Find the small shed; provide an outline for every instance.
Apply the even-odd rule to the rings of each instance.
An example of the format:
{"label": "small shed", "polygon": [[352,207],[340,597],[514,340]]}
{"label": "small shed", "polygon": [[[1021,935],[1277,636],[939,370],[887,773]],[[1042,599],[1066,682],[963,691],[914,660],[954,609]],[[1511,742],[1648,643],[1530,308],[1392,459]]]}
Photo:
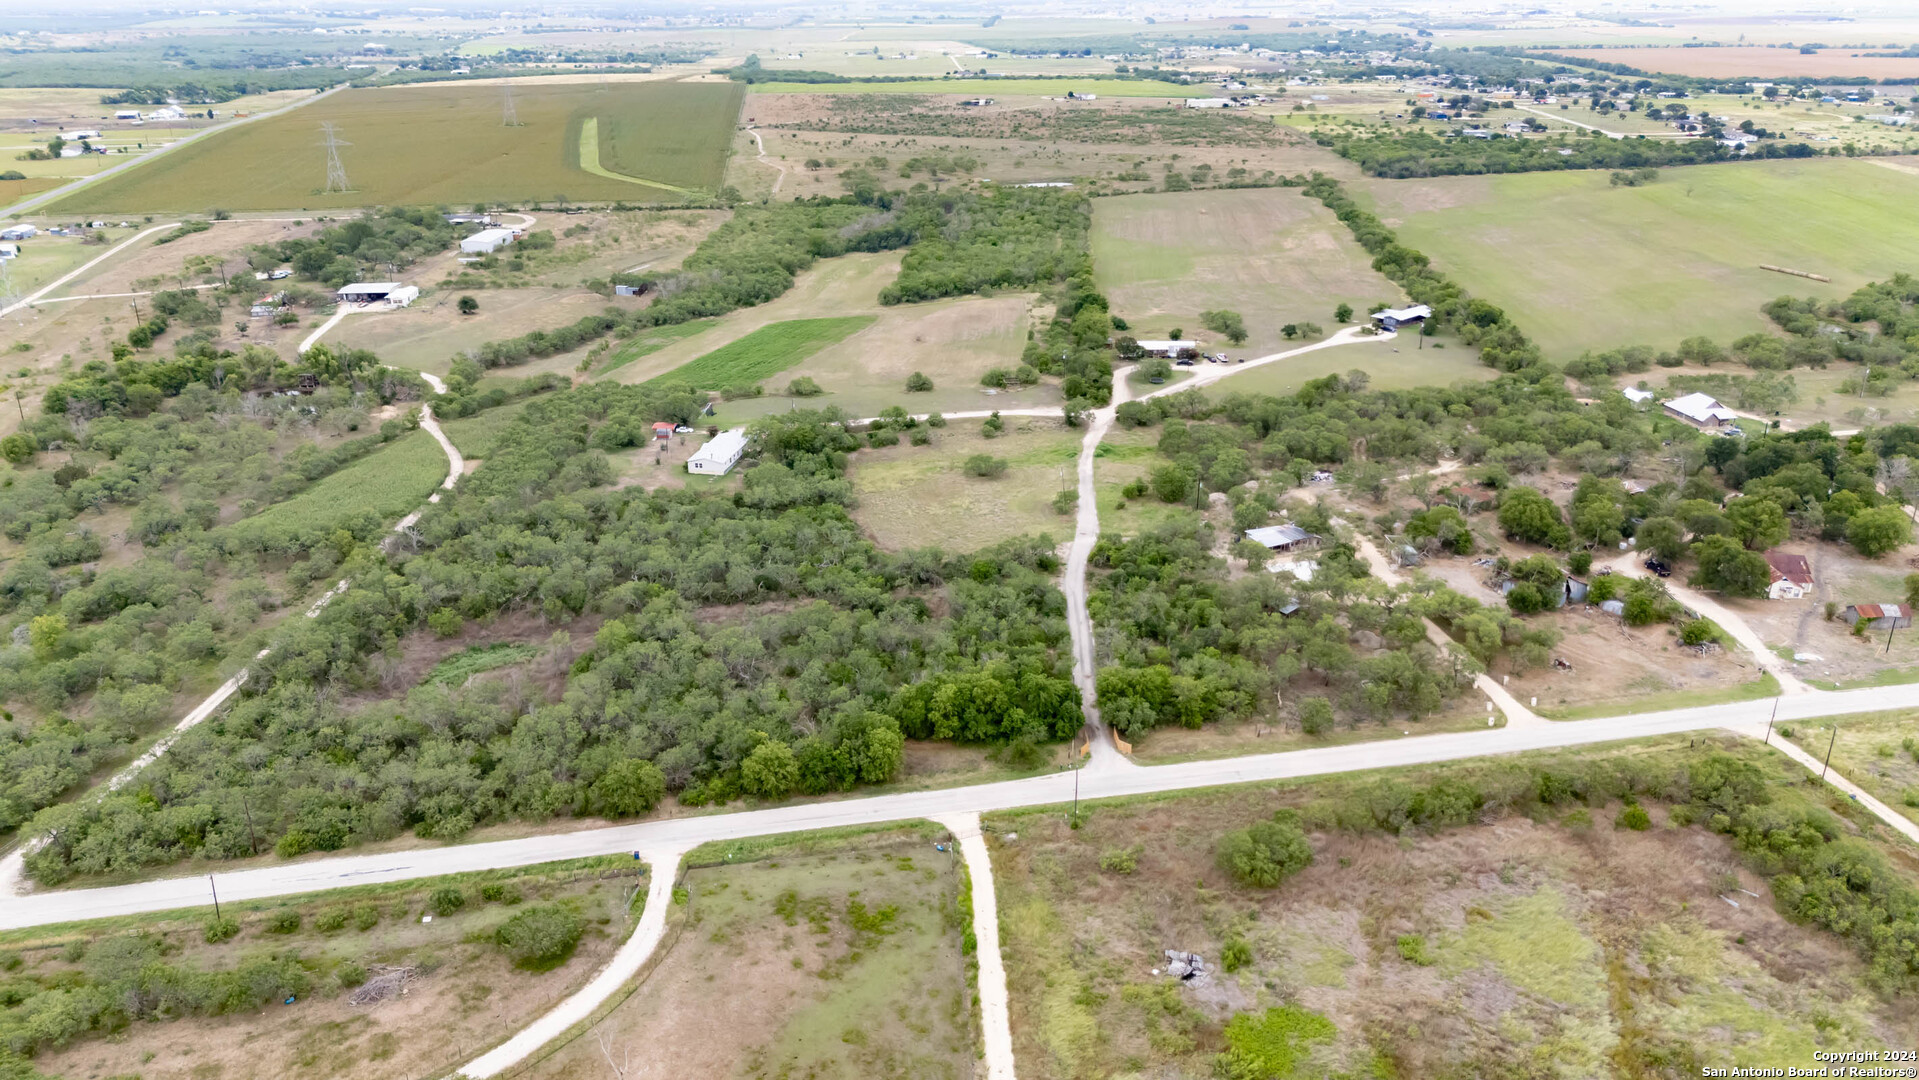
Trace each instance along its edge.
{"label": "small shed", "polygon": [[1895,604],[1859,604],[1846,606],[1841,616],[1848,625],[1855,625],[1863,619],[1874,629],[1906,629],[1911,627],[1913,611],[1912,606]]}
{"label": "small shed", "polygon": [[461,240],[460,247],[463,254],[484,254],[491,253],[515,240],[515,233],[511,228],[486,228]]}
{"label": "small shed", "polygon": [[675,430],[675,423],[663,421],[653,423],[652,428],[655,440],[668,441]]}
{"label": "small shed", "polygon": [[1299,550],[1317,548],[1321,542],[1321,538],[1295,525],[1288,524],[1246,530],[1245,536],[1276,552],[1290,552]]}
{"label": "small shed", "polygon": [[743,455],[747,442],[744,429],[739,428],[722,432],[704,444],[689,457],[687,466],[688,472],[706,475],[723,475],[731,469]]}

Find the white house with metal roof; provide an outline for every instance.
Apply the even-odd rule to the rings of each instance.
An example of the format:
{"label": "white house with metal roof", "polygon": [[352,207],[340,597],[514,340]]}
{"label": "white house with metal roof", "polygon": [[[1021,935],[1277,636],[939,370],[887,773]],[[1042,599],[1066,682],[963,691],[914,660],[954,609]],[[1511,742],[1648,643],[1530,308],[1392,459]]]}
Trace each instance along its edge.
{"label": "white house with metal roof", "polygon": [[1705,393],[1696,392],[1667,402],[1664,407],[1670,413],[1697,426],[1706,427],[1716,427],[1738,420],[1738,414]]}
{"label": "white house with metal roof", "polygon": [[737,428],[722,432],[695,450],[687,462],[687,470],[691,473],[716,476],[726,474],[743,456],[747,441],[744,428]]}

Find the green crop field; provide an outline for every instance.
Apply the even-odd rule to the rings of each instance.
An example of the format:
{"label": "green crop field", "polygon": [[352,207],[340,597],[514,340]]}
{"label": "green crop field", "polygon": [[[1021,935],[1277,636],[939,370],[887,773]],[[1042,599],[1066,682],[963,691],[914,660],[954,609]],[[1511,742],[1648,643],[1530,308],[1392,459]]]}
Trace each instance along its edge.
{"label": "green crop field", "polygon": [[[1094,200],[1091,244],[1097,282],[1139,338],[1165,337],[1173,328],[1239,355],[1263,355],[1291,347],[1280,331],[1285,324],[1310,320],[1332,329],[1334,308],[1343,301],[1361,310],[1371,301],[1398,301],[1400,289],[1370,267],[1370,258],[1323,206],[1290,187],[1130,195]],[[1198,313],[1211,309],[1241,312],[1250,336],[1243,346],[1232,346],[1201,326]]]}
{"label": "green crop field", "polygon": [[1210,85],[1180,85],[1152,80],[1093,79],[998,78],[978,79],[943,78],[906,80],[895,82],[811,83],[764,82],[752,84],[753,93],[951,94],[1001,96],[1064,96],[1069,92],[1109,97],[1148,98],[1186,98],[1211,96],[1217,89]]}
{"label": "green crop field", "polygon": [[603,376],[633,361],[658,351],[673,343],[706,331],[716,324],[713,320],[702,319],[689,322],[656,327],[645,330],[622,343],[599,373]]}
{"label": "green crop field", "polygon": [[[1758,305],[1782,294],[1840,298],[1866,282],[1919,268],[1919,220],[1909,210],[1919,191],[1919,171],[1895,161],[1822,159],[1698,166],[1663,170],[1655,182],[1639,187],[1612,187],[1606,172],[1574,172],[1367,182],[1358,186],[1407,245],[1420,250],[1473,293],[1504,306],[1555,362],[1574,358],[1584,351],[1638,343],[1665,349],[1696,333],[1724,342],[1769,326]],[[1762,270],[1760,264],[1778,265],[1829,276],[1830,284]]]}
{"label": "green crop field", "polygon": [[[501,125],[503,90],[497,86],[437,86],[350,90],[280,116],[212,135],[75,193],[57,204],[57,212],[176,212],[350,208],[374,204],[460,204],[549,200],[678,201],[689,190],[719,187],[743,90],[736,85],[675,83],[535,84],[512,88],[518,127]],[[353,190],[322,193],[327,170],[320,123],[331,122],[344,145],[338,153]]]}
{"label": "green crop field", "polygon": [[678,368],[647,381],[647,385],[685,384],[700,389],[715,389],[757,383],[787,369],[821,349],[866,328],[875,321],[873,316],[844,317],[794,320],[766,325],[720,348],[707,353]]}
{"label": "green crop field", "polygon": [[370,512],[383,519],[395,520],[421,506],[447,474],[447,459],[436,441],[425,431],[416,431],[317,481],[300,494],[230,526],[237,532],[285,530],[304,531],[327,526],[353,515]]}

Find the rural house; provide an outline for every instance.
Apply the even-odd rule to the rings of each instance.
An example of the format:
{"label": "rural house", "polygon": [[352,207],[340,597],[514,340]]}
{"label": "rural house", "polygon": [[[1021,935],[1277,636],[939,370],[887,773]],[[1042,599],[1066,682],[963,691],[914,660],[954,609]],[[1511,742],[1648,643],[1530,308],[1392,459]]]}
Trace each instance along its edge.
{"label": "rural house", "polygon": [[29,224],[21,224],[0,229],[0,240],[13,241],[19,241],[33,238],[38,232],[37,226]]}
{"label": "rural house", "polygon": [[1707,394],[1697,392],[1666,402],[1664,406],[1667,412],[1698,427],[1718,427],[1738,419],[1737,414]]}
{"label": "rural house", "polygon": [[371,283],[354,283],[346,285],[337,290],[336,297],[342,303],[367,305],[384,302],[391,307],[407,307],[419,294],[419,287],[403,285],[397,282],[375,282]]}
{"label": "rural house", "polygon": [[1768,590],[1769,599],[1802,599],[1810,591],[1814,581],[1812,570],[1806,556],[1776,552],[1765,552],[1765,559],[1771,570],[1771,583]]}
{"label": "rural house", "polygon": [[1278,525],[1246,530],[1245,536],[1263,545],[1273,552],[1289,552],[1306,549],[1317,548],[1321,542],[1321,538],[1295,525]]}
{"label": "rural house", "polygon": [[687,461],[688,472],[706,475],[724,475],[740,460],[746,446],[746,438],[743,427],[726,431],[713,438],[696,450]]}
{"label": "rural house", "polygon": [[1417,304],[1401,308],[1388,308],[1373,313],[1371,317],[1379,329],[1388,332],[1396,332],[1400,326],[1421,324],[1433,314],[1429,305]]}
{"label": "rural house", "polygon": [[1621,390],[1622,395],[1636,405],[1652,400],[1655,395],[1652,391],[1639,389],[1634,387],[1628,387]]}
{"label": "rural house", "polygon": [[1196,340],[1141,340],[1136,343],[1148,356],[1172,358],[1190,350],[1196,357],[1201,343]]}
{"label": "rural house", "polygon": [[1895,604],[1859,604],[1846,606],[1841,616],[1848,625],[1855,625],[1864,619],[1872,629],[1906,629],[1911,627],[1913,610],[1910,606]]}

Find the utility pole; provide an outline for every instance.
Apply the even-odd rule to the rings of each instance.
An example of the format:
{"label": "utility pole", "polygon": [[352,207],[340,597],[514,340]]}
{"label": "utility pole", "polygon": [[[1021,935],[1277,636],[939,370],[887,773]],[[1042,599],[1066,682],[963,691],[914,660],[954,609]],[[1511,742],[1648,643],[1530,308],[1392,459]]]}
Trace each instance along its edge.
{"label": "utility pole", "polygon": [[1769,745],[1771,732],[1773,728],[1779,705],[1780,697],[1776,696],[1769,721],[1764,742]]}
{"label": "utility pole", "polygon": [[1835,723],[1832,728],[1832,735],[1829,741],[1829,745],[1828,752],[1822,765],[1821,779],[1822,783],[1826,778],[1828,768],[1835,743],[1836,745],[1837,724]]}
{"label": "utility pole", "polygon": [[1893,639],[1897,626],[1897,618],[1896,616],[1889,620],[1889,626],[1888,639],[1885,651],[1885,655],[1889,655]]}
{"label": "utility pole", "polygon": [[212,891],[213,901],[216,911],[216,921],[220,919],[220,909],[217,894],[217,889],[214,884],[214,878],[212,873],[208,873],[208,877],[210,889]]}

